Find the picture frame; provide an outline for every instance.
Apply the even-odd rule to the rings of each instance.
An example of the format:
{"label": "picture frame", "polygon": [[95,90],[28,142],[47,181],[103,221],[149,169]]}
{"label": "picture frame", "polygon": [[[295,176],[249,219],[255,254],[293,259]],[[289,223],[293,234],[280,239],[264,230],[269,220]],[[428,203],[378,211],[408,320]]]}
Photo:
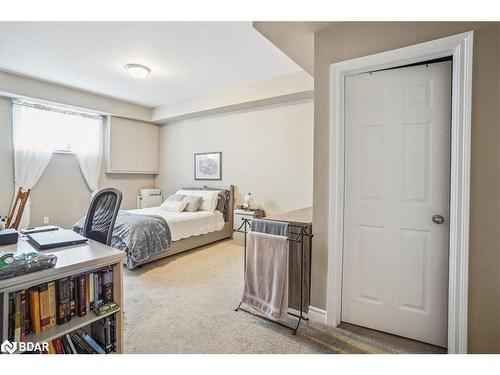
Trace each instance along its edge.
{"label": "picture frame", "polygon": [[222,152],[209,152],[205,153],[194,153],[194,180],[222,180]]}

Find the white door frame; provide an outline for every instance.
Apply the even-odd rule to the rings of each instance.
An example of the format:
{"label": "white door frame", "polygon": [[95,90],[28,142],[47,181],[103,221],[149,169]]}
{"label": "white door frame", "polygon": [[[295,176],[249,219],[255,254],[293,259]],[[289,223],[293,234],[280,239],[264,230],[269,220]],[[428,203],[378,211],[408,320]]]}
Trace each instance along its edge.
{"label": "white door frame", "polygon": [[450,207],[449,276],[448,318],[448,353],[467,353],[468,264],[469,242],[469,216],[471,111],[473,31],[402,48],[332,64],[330,67],[331,79],[330,93],[331,97],[330,112],[330,145],[329,216],[327,314],[327,324],[334,327],[341,323],[344,217],[344,192],[345,90],[345,79],[347,75],[400,66],[448,56],[452,56],[451,155]]}

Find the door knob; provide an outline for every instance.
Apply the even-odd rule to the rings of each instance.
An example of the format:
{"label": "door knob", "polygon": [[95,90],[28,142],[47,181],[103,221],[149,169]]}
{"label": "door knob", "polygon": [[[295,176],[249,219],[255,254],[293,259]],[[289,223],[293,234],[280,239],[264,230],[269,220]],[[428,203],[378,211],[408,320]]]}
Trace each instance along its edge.
{"label": "door knob", "polygon": [[441,215],[433,215],[432,218],[433,223],[438,224],[443,224],[444,220],[444,217]]}

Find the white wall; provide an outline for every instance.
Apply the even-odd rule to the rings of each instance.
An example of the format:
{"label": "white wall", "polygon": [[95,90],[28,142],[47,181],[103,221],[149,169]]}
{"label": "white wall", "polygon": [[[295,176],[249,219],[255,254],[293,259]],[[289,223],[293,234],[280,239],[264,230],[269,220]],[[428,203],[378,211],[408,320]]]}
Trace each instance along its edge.
{"label": "white wall", "polygon": [[88,110],[130,118],[138,120],[149,121],[151,117],[151,108],[140,105],[130,103],[117,99],[45,81],[4,71],[0,71],[0,95],[7,96],[17,96],[77,107]]}
{"label": "white wall", "polygon": [[[178,189],[187,186],[226,186],[232,183],[236,188],[236,202],[241,203],[245,194],[251,192],[268,214],[283,212],[312,205],[313,153],[313,100],[306,100],[281,104],[171,123],[163,126],[160,131],[160,173],[156,180],[156,185],[163,189],[164,196],[170,195]],[[194,181],[193,158],[194,153],[222,151],[222,181]]]}

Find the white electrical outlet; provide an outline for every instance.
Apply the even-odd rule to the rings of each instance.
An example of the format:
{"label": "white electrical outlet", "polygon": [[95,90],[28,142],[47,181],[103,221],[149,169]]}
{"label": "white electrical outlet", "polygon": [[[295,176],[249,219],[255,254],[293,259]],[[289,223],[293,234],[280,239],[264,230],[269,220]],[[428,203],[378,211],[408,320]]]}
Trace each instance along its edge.
{"label": "white electrical outlet", "polygon": [[49,224],[50,220],[50,218],[48,217],[44,217],[43,220],[44,225],[45,224]]}

